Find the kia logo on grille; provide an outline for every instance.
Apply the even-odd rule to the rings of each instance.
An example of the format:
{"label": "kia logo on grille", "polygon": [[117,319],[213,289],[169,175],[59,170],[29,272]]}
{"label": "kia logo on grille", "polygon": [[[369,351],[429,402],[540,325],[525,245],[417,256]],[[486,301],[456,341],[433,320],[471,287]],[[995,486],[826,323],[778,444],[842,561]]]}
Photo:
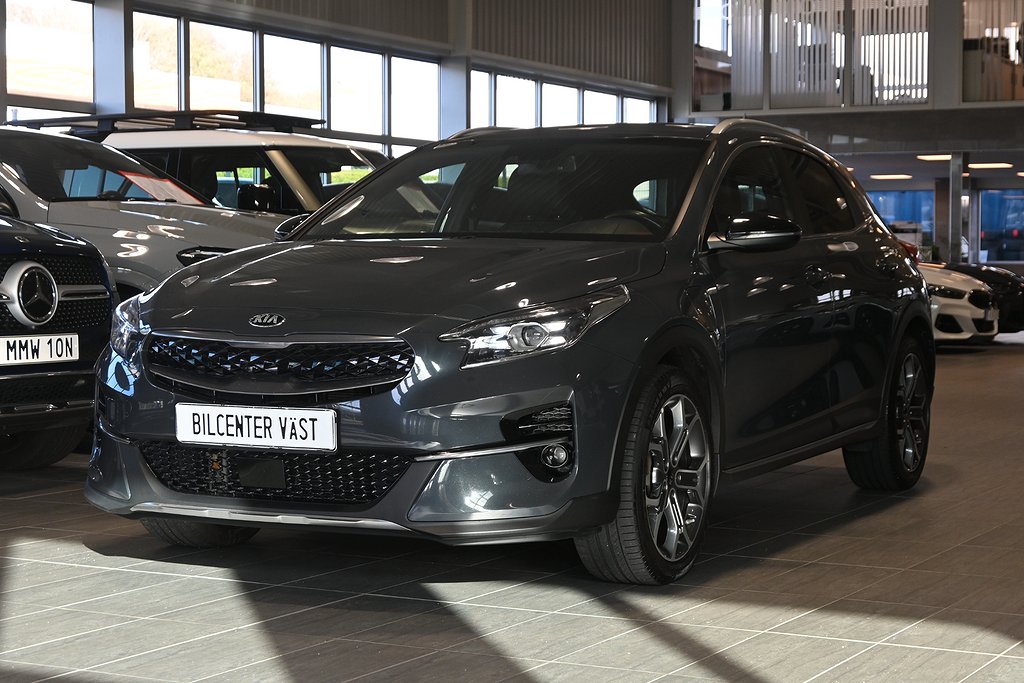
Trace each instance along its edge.
{"label": "kia logo on grille", "polygon": [[249,318],[249,324],[256,327],[277,327],[285,322],[284,316],[273,313],[260,313]]}

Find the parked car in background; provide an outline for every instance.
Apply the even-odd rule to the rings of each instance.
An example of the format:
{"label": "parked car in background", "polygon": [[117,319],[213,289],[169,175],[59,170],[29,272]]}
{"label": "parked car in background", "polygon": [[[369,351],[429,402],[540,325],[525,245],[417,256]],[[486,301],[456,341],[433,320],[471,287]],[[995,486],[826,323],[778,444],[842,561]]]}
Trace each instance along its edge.
{"label": "parked car in background", "polygon": [[935,342],[958,341],[989,341],[999,332],[999,312],[993,292],[985,283],[967,275],[951,270],[940,264],[919,263],[919,267],[926,282],[932,302],[938,306],[934,316]]}
{"label": "parked car in background", "polygon": [[961,263],[947,264],[943,266],[950,270],[965,274],[983,282],[992,290],[999,312],[998,331],[1002,333],[1012,333],[1024,330],[1024,276],[1006,269],[989,265]]}
{"label": "parked car in background", "polygon": [[573,537],[582,562],[596,577],[619,582],[660,583],[676,580],[694,563],[706,532],[719,476],[748,476],[841,447],[850,479],[864,488],[900,490],[917,483],[927,455],[935,358],[925,282],[844,167],[784,128],[737,119],[715,126],[648,124],[465,133],[409,153],[355,185],[304,221],[291,239],[195,264],[117,308],[110,346],[98,364],[98,447],[90,464],[86,495],[97,507],[139,519],[151,533],[169,543],[199,547],[247,541],[260,526],[287,525],[425,537],[459,545]]}
{"label": "parked car in background", "polygon": [[292,215],[309,213],[388,160],[382,153],[325,136],[326,132],[313,129],[323,120],[254,112],[193,111],[91,116],[25,122],[20,125],[69,127],[72,134],[125,150],[194,188],[205,198],[225,207],[268,211]]}
{"label": "parked car in background", "polygon": [[216,207],[172,178],[110,147],[60,134],[4,126],[0,130],[0,215],[53,225],[95,244],[113,269],[117,288],[123,298],[151,287],[182,266],[223,252],[274,240],[274,229],[281,220],[279,215],[237,211]]}
{"label": "parked car in background", "polygon": [[93,419],[95,362],[107,342],[114,299],[109,272],[99,252],[85,241],[46,226],[33,226],[8,217],[0,219],[0,470],[17,470],[50,465],[62,459],[79,443]]}

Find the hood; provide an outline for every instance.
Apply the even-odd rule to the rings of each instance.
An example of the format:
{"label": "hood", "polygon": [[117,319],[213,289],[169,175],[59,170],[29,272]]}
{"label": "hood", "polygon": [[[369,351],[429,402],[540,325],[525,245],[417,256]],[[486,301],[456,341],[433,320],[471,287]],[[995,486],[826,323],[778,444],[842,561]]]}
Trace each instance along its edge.
{"label": "hood", "polygon": [[956,271],[950,270],[938,265],[926,264],[919,264],[919,269],[928,285],[948,287],[968,292],[975,289],[988,290],[986,283],[975,278]]}
{"label": "hood", "polygon": [[980,280],[992,286],[1004,288],[1019,285],[1024,285],[1024,276],[1003,268],[979,264],[957,263],[959,264],[945,264],[943,268],[965,274]]}
{"label": "hood", "polygon": [[259,313],[281,313],[291,317],[289,327],[280,333],[341,331],[318,320],[324,315],[344,313],[348,321],[395,319],[397,329],[348,329],[344,331],[368,334],[394,334],[413,319],[436,316],[464,322],[530,305],[555,302],[655,275],[666,263],[663,244],[650,244],[476,238],[456,239],[362,240],[283,243],[251,248],[206,261],[172,275],[143,305],[143,314],[154,329],[187,327],[197,329],[252,333],[248,318]]}
{"label": "hood", "polygon": [[99,227],[115,230],[121,229],[139,233],[147,233],[184,240],[197,245],[214,247],[239,248],[274,240],[274,229],[284,218],[275,214],[240,211],[212,206],[188,205],[167,202],[133,201],[98,201],[66,201],[49,203],[48,222],[58,225]]}
{"label": "hood", "polygon": [[28,255],[40,253],[84,255],[99,259],[98,251],[89,243],[50,226],[29,224],[9,217],[1,217],[0,222],[0,253],[9,254],[13,253]]}

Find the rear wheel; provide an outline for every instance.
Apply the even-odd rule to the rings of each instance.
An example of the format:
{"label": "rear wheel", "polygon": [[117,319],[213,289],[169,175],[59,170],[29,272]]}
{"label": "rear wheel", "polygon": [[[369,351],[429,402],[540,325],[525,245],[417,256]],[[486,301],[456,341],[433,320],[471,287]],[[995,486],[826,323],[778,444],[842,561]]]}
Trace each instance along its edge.
{"label": "rear wheel", "polygon": [[685,574],[694,563],[708,523],[709,508],[717,474],[717,465],[708,433],[709,414],[704,393],[674,368],[660,368],[642,390],[629,426],[622,456],[619,509],[614,520],[600,528],[596,533],[576,539],[576,548],[585,567],[597,577],[611,581],[642,584],[668,583]]}
{"label": "rear wheel", "polygon": [[260,530],[256,527],[245,527],[197,522],[184,519],[160,518],[145,518],[140,521],[150,534],[167,543],[173,545],[200,548],[221,547],[237,545],[248,541]]}
{"label": "rear wheel", "polygon": [[843,451],[845,465],[851,480],[862,488],[880,490],[905,490],[915,485],[923,469],[927,453],[930,425],[931,379],[921,346],[916,340],[906,339],[901,344],[890,385],[886,411],[886,430],[883,435],[873,440],[845,447]]}
{"label": "rear wheel", "polygon": [[57,463],[73,451],[86,433],[88,425],[73,425],[44,430],[20,432],[0,435],[0,469],[9,471],[24,470],[44,467]]}

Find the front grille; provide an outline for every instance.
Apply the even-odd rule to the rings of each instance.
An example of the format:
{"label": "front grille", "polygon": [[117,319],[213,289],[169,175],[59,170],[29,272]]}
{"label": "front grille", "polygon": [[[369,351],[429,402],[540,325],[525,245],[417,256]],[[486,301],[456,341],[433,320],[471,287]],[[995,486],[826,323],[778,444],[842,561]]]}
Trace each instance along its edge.
{"label": "front grille", "polygon": [[13,377],[0,380],[0,409],[26,405],[43,405],[47,404],[62,405],[71,402],[92,400],[94,391],[94,378],[92,374],[80,375],[22,378]]}
{"label": "front grille", "polygon": [[[112,301],[108,298],[102,299],[88,299],[59,301],[54,317],[44,325],[31,328],[31,333],[64,332],[78,331],[100,326],[109,326],[112,309]],[[0,334],[6,333],[23,334],[29,329],[15,319],[6,305],[0,305]]]}
{"label": "front grille", "polygon": [[224,382],[236,379],[245,382],[256,380],[277,380],[292,383],[288,391],[280,384],[282,393],[313,391],[321,384],[330,384],[330,390],[395,382],[407,374],[414,361],[414,352],[408,344],[401,340],[370,343],[295,343],[282,348],[236,345],[229,342],[214,340],[202,340],[155,335],[151,338],[147,352],[148,367],[155,373],[177,381],[230,390]]}
{"label": "front grille", "polygon": [[102,284],[104,280],[104,268],[99,260],[82,256],[50,254],[5,254],[0,256],[0,273],[6,272],[13,264],[19,261],[32,261],[40,264],[50,271],[58,285],[87,285]]}
{"label": "front grille", "polygon": [[962,333],[963,329],[958,322],[953,316],[946,314],[941,314],[936,317],[935,325],[936,329],[942,332],[951,334]]}
{"label": "front grille", "polygon": [[983,290],[976,289],[971,291],[968,297],[968,301],[974,306],[983,309],[987,309],[993,306],[993,298],[990,292]]}
{"label": "front grille", "polygon": [[[171,442],[146,441],[139,444],[140,451],[151,469],[163,485],[179,493],[247,499],[302,503],[327,503],[345,505],[368,505],[380,500],[402,476],[410,465],[410,459],[406,456],[391,454],[292,452],[185,445]],[[235,458],[278,461],[283,465],[285,488],[271,488],[243,485]]]}

